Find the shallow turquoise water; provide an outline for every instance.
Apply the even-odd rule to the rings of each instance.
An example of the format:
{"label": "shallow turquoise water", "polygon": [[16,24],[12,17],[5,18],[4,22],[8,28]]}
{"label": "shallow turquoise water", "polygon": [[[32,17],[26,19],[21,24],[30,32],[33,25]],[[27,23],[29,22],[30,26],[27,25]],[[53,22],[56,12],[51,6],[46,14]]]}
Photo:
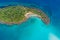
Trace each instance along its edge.
{"label": "shallow turquoise water", "polygon": [[53,35],[54,31],[53,33],[54,30],[56,32],[54,28],[51,28],[51,25],[47,25],[43,23],[43,22],[40,18],[36,17],[32,17],[30,18],[25,22],[19,25],[11,25],[11,26],[4,24],[0,24],[0,39],[3,40],[49,40],[50,34],[51,32]]}
{"label": "shallow turquoise water", "polygon": [[[5,24],[4,25],[2,24],[0,28],[0,33],[2,33],[2,35],[0,34],[1,39],[3,40],[3,38],[6,40],[37,40],[38,39],[38,40],[44,40],[45,39],[45,40],[48,40],[48,36],[49,36],[49,27],[45,25],[42,21],[42,20],[36,17],[32,17],[27,20],[27,21],[19,25],[11,25],[10,27],[9,25],[5,25]],[[4,37],[2,38],[2,37]],[[46,37],[45,37],[46,36]]]}
{"label": "shallow turquoise water", "polygon": [[[50,38],[51,35],[56,36],[59,39],[60,38],[60,33],[59,33],[59,30],[56,27],[50,23],[49,25],[44,24],[42,20],[36,17],[32,17],[27,20],[26,22],[23,23],[18,25],[6,25],[6,24],[0,24],[0,40],[50,40],[51,38]],[[0,6],[8,6],[8,5],[11,6],[11,5],[8,4],[16,5],[20,3],[14,3],[12,2],[12,3],[9,3],[7,2],[7,3],[0,3]],[[41,5],[41,7],[39,7],[40,8],[44,10],[44,12],[47,12],[47,10],[51,11],[50,10],[45,8],[46,10],[43,9],[43,7],[42,7],[43,5]],[[30,4],[29,5],[24,4],[26,6],[30,7],[30,6],[32,7],[37,7],[38,8],[38,6],[36,6],[34,5],[34,6],[31,6]],[[50,18],[51,16],[50,14],[48,14]],[[50,13],[50,12],[49,12]]]}

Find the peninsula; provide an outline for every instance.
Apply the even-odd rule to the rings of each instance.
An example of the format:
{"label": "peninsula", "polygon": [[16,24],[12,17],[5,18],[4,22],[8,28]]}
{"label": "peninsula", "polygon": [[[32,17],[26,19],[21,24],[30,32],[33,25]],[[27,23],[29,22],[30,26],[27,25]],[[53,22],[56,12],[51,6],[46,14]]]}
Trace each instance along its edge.
{"label": "peninsula", "polygon": [[40,18],[41,18],[44,23],[49,24],[50,20],[46,14],[42,11],[34,8],[32,8],[21,6],[7,6],[9,7],[0,8],[0,23],[11,24],[19,24],[25,21],[30,17],[32,16],[36,16]]}

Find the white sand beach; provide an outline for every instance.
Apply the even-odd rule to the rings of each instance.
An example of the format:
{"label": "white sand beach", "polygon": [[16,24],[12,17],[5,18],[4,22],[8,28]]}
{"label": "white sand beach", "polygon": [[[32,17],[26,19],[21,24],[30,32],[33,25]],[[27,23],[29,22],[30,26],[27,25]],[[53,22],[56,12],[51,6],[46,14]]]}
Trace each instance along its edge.
{"label": "white sand beach", "polygon": [[32,16],[40,17],[42,17],[38,15],[31,12],[29,12],[25,14],[25,17],[28,18]]}

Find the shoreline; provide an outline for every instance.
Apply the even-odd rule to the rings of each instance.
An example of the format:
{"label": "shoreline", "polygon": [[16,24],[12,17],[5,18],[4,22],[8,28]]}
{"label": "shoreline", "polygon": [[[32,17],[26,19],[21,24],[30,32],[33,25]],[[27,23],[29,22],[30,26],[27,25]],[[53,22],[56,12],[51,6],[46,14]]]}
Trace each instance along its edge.
{"label": "shoreline", "polygon": [[12,25],[15,24],[20,24],[24,22],[29,18],[32,16],[35,16],[41,18],[44,23],[48,24],[50,22],[48,21],[47,20],[42,18],[40,15],[36,14],[33,13],[33,12],[29,12],[25,14],[25,18],[22,18],[24,19],[19,22],[14,23],[16,22],[0,22],[2,24]]}
{"label": "shoreline", "polygon": [[[28,8],[23,6],[16,6],[14,7],[14,6],[12,6],[13,9],[10,9],[10,11],[8,11],[9,10],[9,8],[11,8],[11,7],[7,7],[3,9],[0,9],[0,12],[1,12],[0,17],[1,17],[1,19],[0,20],[1,22],[0,22],[1,24],[8,24],[8,25],[13,25],[13,24],[21,24],[22,22],[25,22],[29,17],[34,16],[41,18],[44,23],[49,24],[50,20],[48,17],[42,10],[35,9],[35,8],[33,9],[33,8]],[[22,12],[22,13],[16,13],[18,9],[18,12]],[[8,9],[7,12],[2,10],[4,10]],[[14,12],[12,14],[10,14],[11,12]],[[11,11],[11,10],[15,10],[15,11]],[[20,11],[21,9],[22,11]],[[5,14],[4,12],[6,12]],[[4,16],[6,17],[4,18]],[[13,19],[13,21],[11,21]],[[4,19],[7,18],[7,19]],[[3,14],[2,13],[3,12]],[[7,14],[7,13],[9,13]],[[13,14],[15,14],[13,15]],[[16,15],[18,15],[16,16]],[[19,16],[17,17],[17,16]],[[16,19],[18,19],[16,20]],[[4,21],[4,20],[6,20]],[[20,9],[19,9],[20,8]],[[2,12],[1,11],[2,11]],[[11,11],[11,12],[10,12]],[[15,11],[16,11],[16,12]],[[12,15],[12,16],[11,16]],[[8,18],[9,17],[9,18]],[[3,19],[2,18],[3,18]],[[14,20],[15,20],[15,21]],[[18,21],[17,21],[18,20]]]}
{"label": "shoreline", "polygon": [[[49,24],[50,20],[51,19],[47,19],[48,17],[42,18],[40,15],[32,13],[33,12],[29,12],[28,14],[27,12],[25,16],[28,18],[32,16],[35,16],[41,18],[44,23]],[[46,18],[46,19],[45,19],[45,18]]]}

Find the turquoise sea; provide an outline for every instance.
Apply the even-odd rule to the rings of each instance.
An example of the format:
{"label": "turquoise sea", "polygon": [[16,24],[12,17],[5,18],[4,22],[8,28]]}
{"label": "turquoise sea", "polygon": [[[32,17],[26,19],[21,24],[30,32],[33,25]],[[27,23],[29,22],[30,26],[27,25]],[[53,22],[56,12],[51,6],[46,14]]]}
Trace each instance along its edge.
{"label": "turquoise sea", "polygon": [[[2,3],[1,1],[0,6],[1,8],[9,6],[13,6],[14,4],[14,6],[19,5],[23,5],[29,7],[35,7],[42,10],[43,11],[48,15],[51,20],[49,24],[50,25],[46,25],[40,18],[36,17],[30,17],[29,19],[22,23],[18,25],[15,24],[13,25],[0,24],[0,40],[60,40],[60,32],[58,28],[57,27],[56,25],[55,27],[53,22],[52,24],[53,20],[52,22],[53,18],[51,18],[52,14],[51,15],[52,12],[49,6],[46,5],[48,4],[41,4],[40,2],[40,7],[38,3],[38,6],[36,2],[36,5],[34,1],[33,3],[31,2],[32,3],[28,2],[23,2],[25,1],[21,2],[10,2],[6,1],[8,2],[4,2]],[[45,3],[44,1],[43,3]]]}

